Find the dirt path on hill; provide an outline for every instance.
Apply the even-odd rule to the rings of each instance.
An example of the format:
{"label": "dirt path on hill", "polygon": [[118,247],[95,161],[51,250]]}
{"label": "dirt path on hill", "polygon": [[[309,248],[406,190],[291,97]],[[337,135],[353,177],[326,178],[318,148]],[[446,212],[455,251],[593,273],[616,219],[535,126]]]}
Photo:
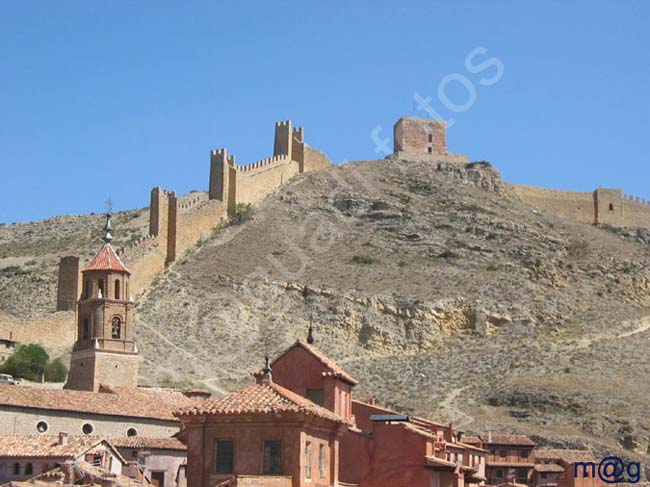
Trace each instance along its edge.
{"label": "dirt path on hill", "polygon": [[460,396],[463,391],[469,388],[469,386],[459,388],[455,388],[450,391],[442,402],[440,403],[439,408],[446,412],[446,416],[452,420],[454,424],[460,427],[465,427],[474,422],[475,418],[459,409],[455,404],[456,399]]}

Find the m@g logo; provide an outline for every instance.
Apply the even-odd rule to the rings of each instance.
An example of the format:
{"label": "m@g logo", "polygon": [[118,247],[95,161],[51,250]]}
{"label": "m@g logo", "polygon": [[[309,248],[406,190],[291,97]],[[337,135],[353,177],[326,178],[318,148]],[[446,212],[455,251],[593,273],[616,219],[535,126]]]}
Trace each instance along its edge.
{"label": "m@g logo", "polygon": [[624,461],[620,458],[615,456],[609,456],[602,459],[597,465],[593,462],[574,462],[574,477],[593,478],[597,475],[604,482],[609,484],[622,483],[638,483],[640,480],[640,471],[641,467],[639,462],[631,462],[626,465]]}

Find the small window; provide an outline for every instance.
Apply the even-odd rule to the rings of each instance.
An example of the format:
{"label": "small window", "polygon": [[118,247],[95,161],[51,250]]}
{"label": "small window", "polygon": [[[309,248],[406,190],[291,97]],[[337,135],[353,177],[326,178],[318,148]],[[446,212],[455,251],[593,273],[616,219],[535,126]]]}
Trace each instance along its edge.
{"label": "small window", "polygon": [[216,458],[215,465],[215,473],[230,474],[234,472],[234,442],[231,440],[217,440],[215,447],[216,451],[215,454]]}
{"label": "small window", "polygon": [[130,437],[134,437],[138,435],[138,432],[136,428],[129,428],[127,431],[127,436]]}
{"label": "small window", "polygon": [[115,281],[114,288],[114,292],[115,298],[116,300],[120,300],[120,283],[119,279]]}
{"label": "small window", "polygon": [[541,475],[541,479],[547,479],[547,473],[545,472],[541,472],[540,477]]}
{"label": "small window", "polygon": [[265,440],[263,447],[263,474],[282,474],[282,442],[278,440]]}
{"label": "small window", "polygon": [[47,422],[45,421],[39,421],[36,426],[36,429],[38,433],[42,434],[47,432],[49,428],[49,426]]}
{"label": "small window", "polygon": [[500,450],[499,453],[500,457],[504,458],[508,455],[507,454],[506,450]]}
{"label": "small window", "polygon": [[610,212],[614,212],[614,205],[615,204],[611,203],[609,205],[609,210]]}
{"label": "small window", "polygon": [[84,423],[82,427],[82,431],[85,435],[89,435],[93,433],[94,432],[94,428],[92,424],[90,423]]}
{"label": "small window", "polygon": [[520,458],[528,458],[529,454],[530,453],[526,450],[521,450],[520,453]]}
{"label": "small window", "polygon": [[307,399],[316,404],[320,406],[324,406],[324,390],[322,389],[307,389],[306,394]]}
{"label": "small window", "polygon": [[305,472],[304,473],[305,479],[311,479],[311,442],[306,442],[304,452],[304,468]]}
{"label": "small window", "polygon": [[90,297],[90,284],[89,280],[85,280],[84,285],[84,298],[87,299]]}
{"label": "small window", "polygon": [[98,288],[102,295],[103,297],[104,295],[104,283],[103,279],[99,279],[98,284]]}
{"label": "small window", "polygon": [[15,476],[19,476],[21,472],[21,467],[20,463],[15,463],[13,467],[13,472]]}
{"label": "small window", "polygon": [[432,152],[432,147],[428,147],[427,150],[427,152],[431,154]]}
{"label": "small window", "polygon": [[324,445],[320,445],[319,448],[319,476],[322,478],[326,477],[325,472],[325,457],[326,451],[325,453],[326,446]]}
{"label": "small window", "polygon": [[138,458],[139,454],[138,450],[133,450],[131,453],[131,457],[134,458]]}
{"label": "small window", "polygon": [[83,321],[83,339],[85,340],[89,339],[90,335],[90,329],[89,322],[88,318],[84,318]]}
{"label": "small window", "polygon": [[27,463],[25,470],[25,475],[33,475],[33,464],[31,463]]}
{"label": "small window", "polygon": [[432,143],[433,141],[433,135],[431,134],[430,133],[428,137],[429,143]]}
{"label": "small window", "polygon": [[114,317],[112,320],[112,338],[115,339],[120,339],[121,337],[121,319],[118,317]]}

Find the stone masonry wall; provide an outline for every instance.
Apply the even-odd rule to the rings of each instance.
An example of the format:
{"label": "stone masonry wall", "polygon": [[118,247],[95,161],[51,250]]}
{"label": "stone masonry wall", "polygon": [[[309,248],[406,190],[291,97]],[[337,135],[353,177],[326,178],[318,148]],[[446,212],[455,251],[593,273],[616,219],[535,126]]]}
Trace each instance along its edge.
{"label": "stone masonry wall", "polygon": [[257,203],[272,191],[286,182],[292,177],[299,172],[299,164],[285,156],[273,156],[273,157],[259,161],[247,166],[242,166],[238,167],[235,173],[236,183],[236,203]]}
{"label": "stone masonry wall", "polygon": [[78,256],[67,256],[60,260],[58,273],[57,296],[57,311],[70,311],[75,309],[80,290],[78,288],[80,280],[80,264]]}
{"label": "stone masonry wall", "polygon": [[209,193],[210,199],[220,201],[230,210],[240,203],[257,203],[272,191],[286,182],[296,174],[309,171],[321,170],[331,165],[331,161],[322,153],[308,146],[304,141],[304,132],[301,127],[292,128],[291,120],[275,123],[274,148],[274,155],[265,159],[243,166],[237,165],[234,156],[228,154],[225,148],[218,149],[211,151],[210,186]]}
{"label": "stone masonry wall", "polygon": [[324,170],[331,166],[331,162],[325,154],[318,150],[313,148],[306,144],[303,144],[303,165],[304,169],[303,172],[319,171]]}
{"label": "stone masonry wall", "polygon": [[517,184],[507,184],[509,190],[527,204],[557,216],[589,224],[606,224],[615,226],[638,227],[650,228],[650,202],[638,197],[625,196],[620,189],[598,188],[592,192],[579,192],[560,190],[553,190]]}
{"label": "stone masonry wall", "polygon": [[593,217],[593,222],[601,224],[623,225],[623,210],[622,191],[618,189],[597,188],[593,194],[595,209],[595,214]]}
{"label": "stone masonry wall", "polygon": [[644,199],[627,195],[624,195],[622,203],[623,211],[623,221],[626,226],[642,226],[640,227],[650,228],[650,203]]}
{"label": "stone masonry wall", "polygon": [[200,206],[185,210],[179,208],[177,219],[175,245],[175,255],[182,255],[199,240],[208,238],[217,224],[227,216],[225,206],[222,202],[213,200],[203,201]]}
{"label": "stone masonry wall", "polygon": [[515,184],[508,184],[507,187],[524,202],[532,207],[540,209],[557,216],[589,224],[593,224],[595,218],[594,197],[592,192],[578,192],[546,189],[530,186]]}
{"label": "stone masonry wall", "polygon": [[409,117],[404,118],[400,118],[394,126],[394,152],[411,152],[421,154],[430,154],[447,155],[446,132],[446,126],[444,121]]}
{"label": "stone masonry wall", "polygon": [[33,316],[29,318],[21,318],[11,315],[0,314],[0,337],[9,337],[20,344],[37,343],[45,346],[53,357],[60,355],[71,348],[76,339],[76,332],[75,313],[70,311]]}

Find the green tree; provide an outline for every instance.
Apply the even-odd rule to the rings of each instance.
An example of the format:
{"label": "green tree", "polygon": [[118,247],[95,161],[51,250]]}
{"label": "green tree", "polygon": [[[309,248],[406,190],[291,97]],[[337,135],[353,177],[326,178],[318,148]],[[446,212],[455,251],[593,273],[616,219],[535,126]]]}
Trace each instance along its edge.
{"label": "green tree", "polygon": [[66,380],[68,371],[66,367],[63,363],[59,357],[47,363],[44,370],[45,378],[46,382],[63,382]]}
{"label": "green tree", "polygon": [[32,381],[37,381],[42,373],[44,373],[45,367],[49,359],[47,352],[39,344],[29,344],[27,345],[19,345],[13,355],[8,358],[1,367],[3,373],[9,374],[17,378],[23,378]]}

